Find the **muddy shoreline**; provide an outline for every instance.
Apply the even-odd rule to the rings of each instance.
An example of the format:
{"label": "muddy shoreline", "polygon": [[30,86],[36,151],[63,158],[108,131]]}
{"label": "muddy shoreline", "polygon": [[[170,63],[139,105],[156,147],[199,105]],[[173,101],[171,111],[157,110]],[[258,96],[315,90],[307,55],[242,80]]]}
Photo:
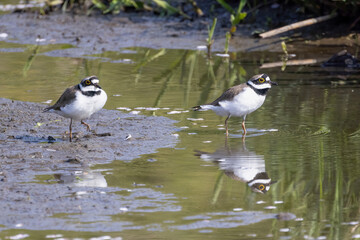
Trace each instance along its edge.
{"label": "muddy shoreline", "polygon": [[[87,132],[85,127],[75,121],[73,125],[75,138],[73,142],[68,142],[68,136],[64,131],[68,131],[69,121],[61,116],[49,113],[41,113],[45,105],[35,103],[15,101],[7,99],[0,99],[1,112],[0,133],[0,145],[1,180],[9,182],[24,182],[31,181],[31,174],[35,175],[38,169],[42,169],[65,168],[69,166],[73,167],[77,164],[82,167],[108,163],[114,160],[131,160],[141,155],[155,152],[157,148],[175,147],[176,139],[172,134],[177,130],[174,126],[175,121],[162,117],[152,117],[127,114],[114,110],[103,109],[94,115],[87,121],[93,128],[93,132]],[[132,136],[129,140],[125,140],[128,133]]]}
{"label": "muddy shoreline", "polygon": [[[68,128],[69,120],[53,114],[42,113],[45,105],[34,103],[0,99],[0,186],[0,209],[2,213],[0,217],[0,230],[16,228],[36,230],[50,229],[70,231],[89,230],[86,221],[101,221],[109,216],[123,211],[121,205],[133,211],[146,205],[142,200],[137,200],[138,196],[146,197],[153,194],[163,196],[163,203],[159,203],[159,207],[170,208],[178,208],[174,206],[168,206],[166,194],[147,188],[122,189],[114,187],[108,187],[104,174],[90,169],[92,165],[109,163],[115,160],[132,160],[144,154],[154,153],[159,148],[174,147],[177,141],[176,137],[172,133],[176,132],[174,121],[164,117],[152,117],[128,114],[113,110],[102,109],[87,121],[95,131],[90,133],[79,123],[73,124],[76,137],[73,142],[68,142],[68,136],[64,133]],[[121,222],[114,222],[111,226],[107,220],[105,225],[100,224],[92,227],[92,231],[108,230],[112,231],[133,228],[129,226],[122,226]],[[57,215],[58,213],[75,215],[72,221]],[[132,192],[125,198],[118,195],[119,191]],[[133,136],[128,140],[124,140],[128,134]]]}
{"label": "muddy shoreline", "polygon": [[[212,22],[212,18],[207,17],[194,19],[193,21],[185,20],[180,17],[160,17],[149,14],[133,13],[124,13],[117,15],[99,15],[93,16],[66,14],[57,12],[46,15],[42,15],[32,12],[24,12],[20,13],[12,13],[0,15],[0,33],[6,34],[0,40],[12,43],[22,44],[55,45],[69,45],[52,51],[48,51],[41,54],[57,57],[88,57],[108,51],[118,51],[123,48],[142,47],[157,49],[163,48],[196,50],[200,46],[205,46],[208,35],[208,27]],[[229,47],[229,52],[269,51],[282,52],[281,42],[285,39],[288,43],[288,50],[301,48],[306,45],[313,45],[353,46],[354,42],[349,31],[343,31],[348,27],[347,23],[341,23],[336,19],[292,31],[266,39],[254,38],[251,34],[259,30],[270,30],[260,18],[253,23],[239,25],[231,40]],[[225,34],[229,29],[229,13],[224,12],[218,16],[218,23],[214,35],[214,42],[212,46],[212,52],[223,52],[225,44]],[[284,14],[280,9],[274,10],[264,8],[257,15],[264,17],[268,16],[273,18],[278,15],[278,24],[288,24],[294,22],[296,18],[309,18],[313,16],[297,15],[291,15],[291,10]]]}
{"label": "muddy shoreline", "polygon": [[[176,18],[165,18],[136,15],[116,16],[101,16],[91,17],[80,15],[75,15],[54,13],[50,15],[42,16],[35,13],[14,13],[10,14],[0,15],[0,32],[8,34],[6,38],[0,39],[9,42],[23,44],[39,44],[43,45],[52,44],[71,44],[73,48],[58,50],[46,53],[46,55],[61,57],[76,57],[101,53],[107,51],[118,51],[122,48],[135,47],[145,47],[157,49],[161,48],[180,49],[197,49],[197,47],[206,45],[206,38],[208,37],[207,28],[210,20],[208,19],[185,23]],[[256,28],[252,25],[243,25],[233,38],[229,47],[231,51],[245,51],[264,50],[281,51],[281,47],[279,43],[279,38],[263,39],[256,39],[251,36],[251,32]],[[218,27],[214,36],[215,41],[212,47],[213,51],[219,52],[224,51],[226,27]]]}

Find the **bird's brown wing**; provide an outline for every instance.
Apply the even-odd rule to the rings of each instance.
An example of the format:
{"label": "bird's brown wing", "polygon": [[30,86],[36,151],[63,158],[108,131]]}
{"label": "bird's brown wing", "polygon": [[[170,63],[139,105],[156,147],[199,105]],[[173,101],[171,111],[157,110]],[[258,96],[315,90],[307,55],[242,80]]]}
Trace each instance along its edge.
{"label": "bird's brown wing", "polygon": [[53,109],[54,110],[60,110],[61,107],[63,107],[68,104],[75,100],[76,96],[76,91],[80,89],[78,85],[76,85],[72,87],[66,89],[55,104],[51,106],[44,109],[45,112]]}
{"label": "bird's brown wing", "polygon": [[227,100],[227,101],[231,101],[234,97],[242,91],[243,91],[246,86],[247,86],[246,83],[244,83],[230,88],[225,91],[221,96],[214,101],[208,105],[219,106],[219,102]]}

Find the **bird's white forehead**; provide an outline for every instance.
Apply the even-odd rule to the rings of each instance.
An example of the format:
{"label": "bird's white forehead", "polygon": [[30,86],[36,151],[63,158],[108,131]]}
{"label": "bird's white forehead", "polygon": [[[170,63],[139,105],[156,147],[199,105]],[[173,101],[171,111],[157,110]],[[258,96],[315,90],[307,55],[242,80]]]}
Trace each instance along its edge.
{"label": "bird's white forehead", "polygon": [[98,84],[99,82],[99,80],[97,79],[93,79],[90,81],[94,84]]}
{"label": "bird's white forehead", "polygon": [[268,75],[266,78],[266,81],[270,81],[270,77]]}

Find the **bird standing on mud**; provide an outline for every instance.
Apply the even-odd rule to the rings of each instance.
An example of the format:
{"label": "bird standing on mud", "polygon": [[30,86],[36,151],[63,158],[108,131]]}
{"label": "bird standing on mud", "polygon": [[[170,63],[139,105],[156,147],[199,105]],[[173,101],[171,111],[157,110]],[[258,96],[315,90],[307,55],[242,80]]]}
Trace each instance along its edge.
{"label": "bird standing on mud", "polygon": [[90,117],[94,113],[102,109],[105,104],[107,100],[107,95],[105,91],[98,85],[99,79],[95,76],[90,76],[82,79],[80,83],[76,85],[66,89],[55,104],[51,106],[44,109],[44,112],[53,112],[70,119],[69,134],[70,132],[69,140],[72,141],[72,120],[76,120],[79,121],[86,126],[88,131],[91,131],[90,125],[84,122],[83,120]]}
{"label": "bird standing on mud", "polygon": [[221,96],[211,103],[209,104],[197,106],[193,108],[195,111],[208,110],[212,110],[218,115],[223,116],[227,116],[225,122],[226,132],[226,136],[228,136],[228,119],[232,116],[243,117],[242,126],[244,133],[243,137],[246,135],[245,120],[246,116],[261,107],[265,100],[268,91],[272,85],[277,85],[277,83],[271,81],[269,76],[265,74],[258,74],[249,79],[247,82],[230,88],[224,92]]}

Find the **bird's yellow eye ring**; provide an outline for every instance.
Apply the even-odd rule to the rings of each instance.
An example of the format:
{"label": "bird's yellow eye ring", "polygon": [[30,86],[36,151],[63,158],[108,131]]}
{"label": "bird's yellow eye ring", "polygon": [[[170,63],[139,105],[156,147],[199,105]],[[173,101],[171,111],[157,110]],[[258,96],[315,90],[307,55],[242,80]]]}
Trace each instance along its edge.
{"label": "bird's yellow eye ring", "polygon": [[263,78],[259,78],[258,81],[260,83],[264,83],[265,81],[265,79]]}
{"label": "bird's yellow eye ring", "polygon": [[259,185],[258,189],[262,191],[266,188],[265,187],[262,183],[261,185]]}
{"label": "bird's yellow eye ring", "polygon": [[91,81],[90,80],[86,80],[85,83],[86,85],[90,85],[91,83]]}

